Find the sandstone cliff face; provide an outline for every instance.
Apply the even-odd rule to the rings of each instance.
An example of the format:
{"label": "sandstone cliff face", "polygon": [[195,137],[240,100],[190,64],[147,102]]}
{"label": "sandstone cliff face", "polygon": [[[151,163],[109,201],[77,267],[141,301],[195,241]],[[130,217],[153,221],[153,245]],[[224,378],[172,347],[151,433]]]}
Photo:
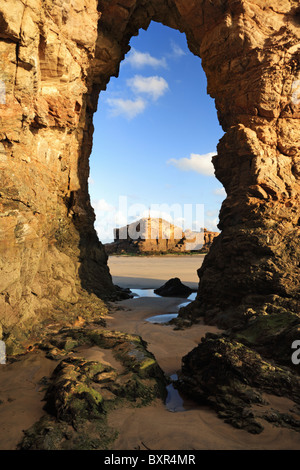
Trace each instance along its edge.
{"label": "sandstone cliff face", "polygon": [[300,167],[299,144],[300,17],[299,2],[294,0],[53,0],[3,0],[0,5],[0,164],[1,174],[0,203],[1,215],[0,238],[0,324],[6,336],[15,329],[30,329],[34,323],[54,315],[57,298],[69,305],[76,303],[81,286],[102,296],[114,290],[106,263],[106,254],[93,229],[94,215],[88,195],[89,156],[92,144],[93,118],[100,90],[104,90],[111,76],[117,76],[120,62],[129,48],[129,39],[153,20],[185,32],[190,50],[201,58],[208,82],[208,92],[215,100],[220,122],[225,132],[214,160],[216,175],[223,184],[228,195],[222,206],[220,217],[221,236],[217,237],[200,271],[199,302],[194,305],[194,316],[205,315],[210,321],[234,315],[245,315],[255,308],[257,312],[271,312],[279,308],[299,312],[299,213]]}
{"label": "sandstone cliff face", "polygon": [[183,231],[180,227],[174,225],[160,218],[143,218],[126,226],[114,230],[114,242],[105,244],[105,250],[108,255],[122,253],[162,253],[166,252],[173,253],[180,253],[192,251],[197,251],[208,252],[213,240],[220,233],[209,231],[205,229],[201,232],[194,232],[190,230]]}
{"label": "sandstone cliff face", "polygon": [[65,302],[66,311],[78,300],[78,291],[82,283],[88,289],[93,285],[100,295],[114,290],[106,264],[106,256],[93,229],[94,216],[90,206],[87,186],[88,170],[88,156],[91,145],[91,114],[88,94],[93,90],[88,88],[87,77],[97,38],[97,22],[99,18],[96,2],[35,1],[28,1],[25,7],[22,1],[1,1],[0,12],[1,101],[0,108],[0,151],[1,186],[0,193],[1,218],[0,235],[1,244],[0,267],[0,321],[5,335],[20,336],[20,330],[27,331],[35,323],[56,315],[58,302]]}

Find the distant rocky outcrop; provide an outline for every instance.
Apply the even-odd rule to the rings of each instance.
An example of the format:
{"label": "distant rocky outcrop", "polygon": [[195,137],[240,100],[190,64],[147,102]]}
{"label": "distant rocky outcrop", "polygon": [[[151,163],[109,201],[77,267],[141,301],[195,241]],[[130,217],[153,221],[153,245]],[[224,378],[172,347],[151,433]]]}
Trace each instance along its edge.
{"label": "distant rocky outcrop", "polygon": [[183,231],[182,228],[174,225],[161,218],[152,218],[148,217],[139,220],[120,228],[114,229],[114,242],[105,244],[105,249],[107,254],[135,253],[137,254],[146,253],[175,253],[195,251],[204,252],[208,251],[214,238],[220,234],[216,232],[209,231],[205,228],[198,232],[190,230]]}

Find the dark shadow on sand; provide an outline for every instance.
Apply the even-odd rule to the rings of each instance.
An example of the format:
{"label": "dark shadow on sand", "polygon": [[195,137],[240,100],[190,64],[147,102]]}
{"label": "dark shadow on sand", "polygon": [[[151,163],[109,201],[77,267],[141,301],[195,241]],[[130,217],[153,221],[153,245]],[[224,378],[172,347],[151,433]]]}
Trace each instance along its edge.
{"label": "dark shadow on sand", "polygon": [[[114,284],[119,286],[123,288],[138,289],[156,289],[162,286],[166,281],[166,279],[159,279],[135,277],[121,276],[112,276]],[[198,289],[198,282],[186,282],[183,283],[193,289]]]}

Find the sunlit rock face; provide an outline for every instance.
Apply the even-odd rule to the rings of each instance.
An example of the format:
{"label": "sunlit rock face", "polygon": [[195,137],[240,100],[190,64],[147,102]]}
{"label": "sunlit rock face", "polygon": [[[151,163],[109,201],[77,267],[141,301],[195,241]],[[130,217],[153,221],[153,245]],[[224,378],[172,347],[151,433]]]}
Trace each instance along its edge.
{"label": "sunlit rock face", "polygon": [[99,92],[105,88],[111,76],[117,76],[120,62],[128,51],[130,38],[154,20],[186,33],[190,51],[201,58],[208,82],[208,92],[215,100],[218,116],[225,133],[218,146],[218,154],[214,159],[217,178],[223,183],[227,194],[220,213],[221,236],[217,237],[200,271],[199,299],[194,306],[193,316],[205,315],[210,321],[244,315],[252,309],[262,312],[282,308],[299,311],[299,187],[300,162],[299,149],[300,12],[297,0],[100,0],[28,0],[4,0],[0,6],[0,163],[1,173],[0,204],[1,215],[0,236],[0,323],[5,337],[12,331],[29,330],[43,319],[54,318],[58,300],[70,306],[77,302],[82,287],[103,297],[114,292],[105,252],[94,230],[94,214],[88,194],[89,159],[93,130],[92,118],[97,106]]}
{"label": "sunlit rock face", "polygon": [[105,250],[107,254],[134,253],[138,254],[145,253],[186,253],[192,251],[199,251],[207,252],[212,244],[214,238],[218,236],[218,232],[208,231],[205,227],[200,231],[185,230],[161,218],[151,218],[150,217],[140,219],[120,228],[114,229],[114,242],[105,244]]}

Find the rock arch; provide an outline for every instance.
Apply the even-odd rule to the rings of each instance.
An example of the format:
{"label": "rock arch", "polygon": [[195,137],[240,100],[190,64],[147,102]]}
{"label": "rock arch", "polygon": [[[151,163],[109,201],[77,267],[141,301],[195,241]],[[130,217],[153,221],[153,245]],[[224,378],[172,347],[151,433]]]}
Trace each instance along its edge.
{"label": "rock arch", "polygon": [[198,299],[181,315],[190,319],[205,314],[207,321],[227,325],[254,312],[299,311],[299,198],[300,153],[299,102],[300,58],[299,51],[300,17],[298,2],[293,0],[53,0],[21,2],[2,2],[0,9],[0,42],[1,80],[0,119],[1,216],[0,237],[0,322],[6,339],[21,340],[23,334],[54,315],[65,305],[72,311],[72,305],[77,303],[82,289],[102,297],[114,295],[115,291],[107,266],[106,256],[93,228],[94,216],[88,193],[89,158],[93,131],[92,117],[96,109],[99,92],[105,88],[111,76],[117,76],[120,62],[128,51],[130,38],[153,20],[184,32],[191,52],[201,57],[208,82],[208,92],[215,100],[218,116],[225,133],[218,146],[218,154],[214,159],[216,175],[228,192],[220,213],[221,236],[217,238],[199,273],[200,283]]}

